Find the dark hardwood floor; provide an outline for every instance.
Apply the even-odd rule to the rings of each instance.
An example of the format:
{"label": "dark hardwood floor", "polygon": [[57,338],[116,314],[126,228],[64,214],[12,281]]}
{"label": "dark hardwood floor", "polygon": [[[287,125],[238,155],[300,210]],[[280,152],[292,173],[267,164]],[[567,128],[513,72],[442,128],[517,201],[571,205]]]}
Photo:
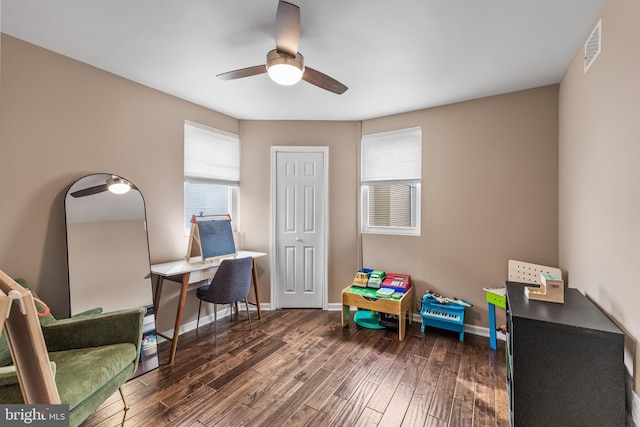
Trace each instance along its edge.
{"label": "dark hardwood floor", "polygon": [[169,342],[160,346],[161,364],[159,368],[126,383],[123,387],[130,408],[125,413],[117,392],[84,422],[82,426],[236,426],[509,426],[505,377],[505,360],[503,347],[494,352],[488,348],[488,339],[467,334],[461,343],[457,334],[428,328],[423,335],[419,322],[414,322],[403,341],[398,341],[397,331],[363,329],[352,323],[344,330],[340,324],[340,313],[315,310],[279,310],[264,312],[261,321],[253,311],[253,331],[249,331],[249,325],[243,312],[231,322],[226,318],[218,321],[218,346],[213,346],[213,324],[201,326],[198,334],[194,331],[181,335],[174,365],[168,366]]}

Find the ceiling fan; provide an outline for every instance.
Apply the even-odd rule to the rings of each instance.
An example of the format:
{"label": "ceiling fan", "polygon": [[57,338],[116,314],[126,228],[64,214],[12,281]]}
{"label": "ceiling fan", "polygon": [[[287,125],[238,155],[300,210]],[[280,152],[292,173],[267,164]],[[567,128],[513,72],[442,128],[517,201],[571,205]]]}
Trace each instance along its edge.
{"label": "ceiling fan", "polygon": [[286,1],[280,0],[278,4],[275,26],[275,33],[276,49],[272,50],[267,53],[265,65],[254,66],[218,74],[217,77],[224,80],[230,80],[268,73],[271,79],[282,85],[291,85],[296,83],[301,79],[318,87],[337,94],[343,94],[348,88],[344,84],[321,72],[304,65],[304,58],[298,51],[300,35],[300,11],[299,7]]}
{"label": "ceiling fan", "polygon": [[113,175],[109,178],[108,178],[104,184],[99,185],[75,191],[69,194],[75,198],[83,197],[91,195],[100,193],[105,191],[109,191],[116,194],[123,194],[127,192],[131,189],[138,189],[128,181],[118,176]]}

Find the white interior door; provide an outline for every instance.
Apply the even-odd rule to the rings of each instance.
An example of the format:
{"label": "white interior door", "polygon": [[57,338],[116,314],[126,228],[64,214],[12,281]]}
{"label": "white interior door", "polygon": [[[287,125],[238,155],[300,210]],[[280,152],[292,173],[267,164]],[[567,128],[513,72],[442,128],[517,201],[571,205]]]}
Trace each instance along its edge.
{"label": "white interior door", "polygon": [[326,165],[328,152],[326,147],[274,147],[272,154],[275,158],[275,165],[273,203],[275,259],[274,266],[275,273],[272,282],[272,294],[275,298],[276,308],[323,308],[326,300],[326,217]]}

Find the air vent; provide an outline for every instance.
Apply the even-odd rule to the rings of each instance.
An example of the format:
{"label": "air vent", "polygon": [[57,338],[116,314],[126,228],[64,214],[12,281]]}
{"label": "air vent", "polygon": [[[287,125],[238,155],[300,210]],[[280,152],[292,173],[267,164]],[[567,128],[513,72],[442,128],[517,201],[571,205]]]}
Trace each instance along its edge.
{"label": "air vent", "polygon": [[584,73],[586,73],[600,53],[601,49],[601,18],[585,43],[584,50]]}

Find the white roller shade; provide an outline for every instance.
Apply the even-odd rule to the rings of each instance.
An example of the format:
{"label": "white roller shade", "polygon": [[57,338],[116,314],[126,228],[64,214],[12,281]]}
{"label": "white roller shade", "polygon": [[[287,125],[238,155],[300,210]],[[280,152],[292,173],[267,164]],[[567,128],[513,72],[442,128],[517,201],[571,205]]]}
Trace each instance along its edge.
{"label": "white roller shade", "polygon": [[202,181],[231,185],[238,185],[240,176],[240,149],[238,136],[193,123],[185,122],[184,131],[185,135],[184,150],[184,173],[185,179],[195,182]]}
{"label": "white roller shade", "polygon": [[422,140],[420,127],[406,129],[362,136],[361,177],[362,184],[368,185],[386,182],[420,182],[421,176],[421,152]]}

